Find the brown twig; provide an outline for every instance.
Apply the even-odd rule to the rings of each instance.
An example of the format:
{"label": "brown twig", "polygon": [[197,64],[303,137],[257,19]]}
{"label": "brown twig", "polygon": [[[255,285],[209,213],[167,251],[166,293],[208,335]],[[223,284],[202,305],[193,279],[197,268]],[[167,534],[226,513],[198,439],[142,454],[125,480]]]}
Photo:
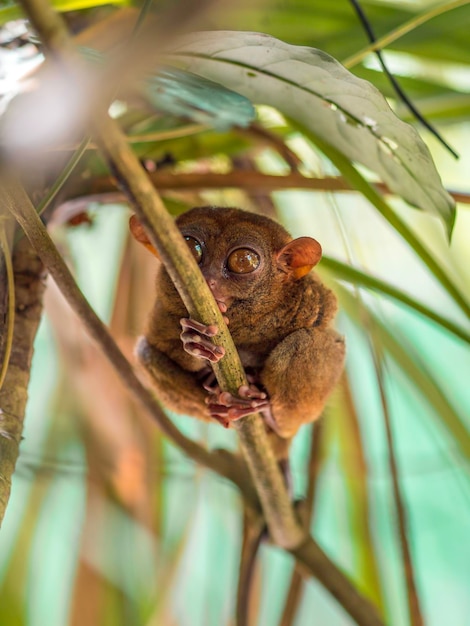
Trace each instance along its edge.
{"label": "brown twig", "polygon": [[259,123],[254,122],[246,129],[240,128],[236,131],[242,135],[248,136],[273,148],[274,148],[283,159],[289,166],[292,172],[297,172],[302,163],[302,161],[298,155],[292,150],[289,147],[279,135],[270,131],[259,124]]}
{"label": "brown twig", "polygon": [[[311,178],[295,172],[284,175],[270,175],[255,171],[234,171],[222,174],[210,172],[200,173],[173,173],[161,170],[147,174],[155,187],[160,190],[169,190],[218,189],[237,188],[249,191],[253,190],[265,192],[290,189],[303,189],[322,192],[356,192],[343,177],[333,177]],[[88,196],[93,196],[94,201],[113,202],[125,200],[125,195],[116,191],[117,187],[116,179],[111,176],[103,176],[88,182],[82,181],[75,191],[79,196],[68,199],[56,210],[63,211],[72,211],[76,203],[80,203],[82,207],[86,206]],[[465,204],[470,204],[470,193],[449,190],[449,192],[456,201]],[[383,194],[392,194],[384,183],[374,183],[375,188]]]}
{"label": "brown twig", "polygon": [[[374,626],[385,625],[379,616],[375,607],[367,600],[367,609],[364,603],[364,598],[349,580],[343,576],[339,577],[328,565],[329,560],[327,556],[319,546],[309,538],[305,544],[294,550],[290,551],[301,565],[306,567],[308,571],[322,572],[321,582],[356,621],[358,625],[365,626]],[[348,592],[348,602],[347,609],[344,603],[345,579],[350,587],[350,592]]]}

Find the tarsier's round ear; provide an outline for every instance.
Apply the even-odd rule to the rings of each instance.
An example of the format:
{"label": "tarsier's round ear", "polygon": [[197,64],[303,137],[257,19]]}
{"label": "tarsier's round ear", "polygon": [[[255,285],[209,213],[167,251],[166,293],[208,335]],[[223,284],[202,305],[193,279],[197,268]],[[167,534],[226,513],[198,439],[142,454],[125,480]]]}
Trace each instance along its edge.
{"label": "tarsier's round ear", "polygon": [[322,249],[320,244],[315,239],[308,237],[300,237],[288,243],[278,252],[277,259],[280,266],[288,273],[292,275],[296,280],[306,275],[320,260],[322,255]]}
{"label": "tarsier's round ear", "polygon": [[141,223],[134,213],[129,220],[129,225],[130,231],[134,238],[140,243],[155,256],[159,258],[158,253],[153,245],[150,241]]}

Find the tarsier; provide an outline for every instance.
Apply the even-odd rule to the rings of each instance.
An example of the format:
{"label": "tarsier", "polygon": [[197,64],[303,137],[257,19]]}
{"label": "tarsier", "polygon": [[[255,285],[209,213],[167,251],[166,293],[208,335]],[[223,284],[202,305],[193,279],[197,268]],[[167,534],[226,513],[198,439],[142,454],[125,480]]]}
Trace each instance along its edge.
{"label": "tarsier", "polygon": [[[151,374],[160,399],[169,409],[207,420],[216,419],[227,427],[233,421],[255,412],[261,412],[279,458],[286,454],[287,445],[279,445],[280,441],[290,441],[302,424],[317,420],[342,371],[345,351],[343,339],[330,325],[337,308],[335,295],[311,271],[321,258],[321,245],[309,236],[293,239],[284,228],[271,219],[234,208],[203,207],[193,209],[177,218],[176,224],[186,240],[227,323],[247,375],[248,385],[239,388],[239,397],[220,391],[210,365],[224,357],[224,349],[214,344],[212,338],[217,332],[217,326],[207,326],[187,317],[186,308],[163,266],[157,271],[156,298],[145,335],[138,344],[138,356]],[[129,225],[136,239],[155,252],[137,218],[133,216]]]}

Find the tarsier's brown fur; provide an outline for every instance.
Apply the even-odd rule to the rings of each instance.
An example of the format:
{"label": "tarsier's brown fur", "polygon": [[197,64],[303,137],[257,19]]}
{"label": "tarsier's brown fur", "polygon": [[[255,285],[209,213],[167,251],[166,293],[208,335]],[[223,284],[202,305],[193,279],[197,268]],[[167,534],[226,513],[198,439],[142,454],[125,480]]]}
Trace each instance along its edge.
{"label": "tarsier's brown fur", "polygon": [[[330,325],[337,308],[335,296],[314,273],[306,273],[319,259],[322,250],[316,241],[305,237],[295,241],[296,248],[285,247],[293,239],[284,228],[268,218],[236,209],[203,207],[190,210],[175,221],[183,235],[193,237],[202,243],[204,252],[199,266],[229,322],[229,328],[243,364],[255,385],[266,392],[269,405],[267,424],[280,438],[291,439],[302,425],[318,418],[342,371],[344,358],[344,340]],[[187,317],[186,309],[162,264],[158,271],[156,283],[156,298],[145,335],[138,348],[139,357],[150,372],[159,396],[163,403],[174,411],[209,420],[211,416],[207,401],[209,393],[201,384],[201,374],[208,369],[208,361],[187,352],[181,339],[181,318]],[[262,259],[256,272],[236,275],[228,271],[226,261],[228,253],[237,247],[253,249]],[[309,259],[311,241],[320,249],[316,259]]]}

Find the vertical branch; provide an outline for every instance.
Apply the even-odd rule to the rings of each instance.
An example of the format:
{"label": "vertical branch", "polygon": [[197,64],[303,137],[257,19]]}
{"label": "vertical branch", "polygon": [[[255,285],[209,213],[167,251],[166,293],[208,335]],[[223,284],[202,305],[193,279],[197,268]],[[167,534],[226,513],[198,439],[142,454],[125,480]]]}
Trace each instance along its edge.
{"label": "vertical branch", "polygon": [[19,452],[22,435],[34,340],[40,320],[42,309],[42,297],[44,289],[42,264],[30,245],[27,239],[23,237],[15,248],[13,256],[13,269],[15,288],[16,315],[14,320],[12,349],[3,387],[0,391],[0,524],[3,519],[11,491],[11,482]]}
{"label": "vertical branch", "polygon": [[[386,65],[383,55],[380,49],[375,46],[374,51],[384,73],[390,82],[397,95],[421,124],[434,135],[439,142],[458,160],[459,156],[456,152],[443,138],[440,134],[420,112],[404,91],[395,77]],[[376,43],[376,38],[370,22],[369,22],[361,5],[358,0],[350,0],[363,26],[371,44]]]}
{"label": "vertical branch", "polygon": [[6,289],[3,295],[3,302],[7,302],[2,318],[5,320],[6,332],[1,334],[4,341],[0,342],[0,390],[2,389],[6,376],[12,349],[15,311],[15,295],[14,272],[10,249],[10,243],[11,237],[7,231],[8,229],[11,233],[6,215],[0,218],[0,251],[3,263],[1,268],[7,276],[3,282]]}

